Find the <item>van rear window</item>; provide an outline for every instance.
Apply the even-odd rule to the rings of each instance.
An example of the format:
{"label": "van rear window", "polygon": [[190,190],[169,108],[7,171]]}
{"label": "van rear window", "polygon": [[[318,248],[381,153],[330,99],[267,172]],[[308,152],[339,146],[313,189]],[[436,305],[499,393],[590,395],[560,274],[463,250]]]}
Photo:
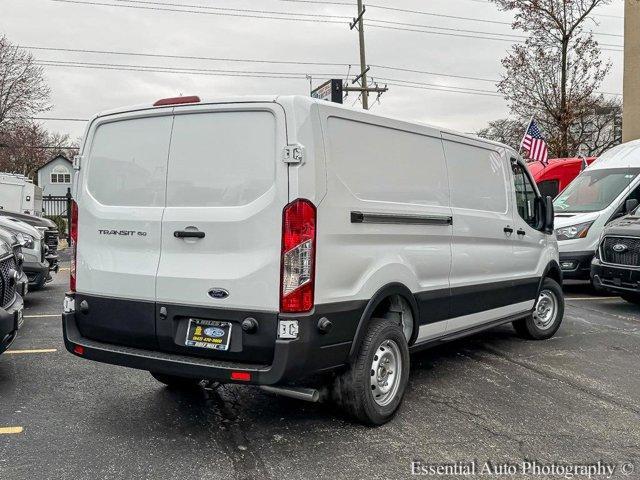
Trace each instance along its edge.
{"label": "van rear window", "polygon": [[102,204],[112,206],[164,206],[165,200],[166,167],[171,131],[172,118],[168,116],[125,120],[104,124],[98,127],[94,136],[89,157],[87,188],[95,199]]}
{"label": "van rear window", "polygon": [[272,113],[263,111],[237,111],[227,112],[183,114],[175,116],[169,159],[167,190],[167,207],[209,207],[246,205],[266,193],[274,185],[276,156],[276,120]]}

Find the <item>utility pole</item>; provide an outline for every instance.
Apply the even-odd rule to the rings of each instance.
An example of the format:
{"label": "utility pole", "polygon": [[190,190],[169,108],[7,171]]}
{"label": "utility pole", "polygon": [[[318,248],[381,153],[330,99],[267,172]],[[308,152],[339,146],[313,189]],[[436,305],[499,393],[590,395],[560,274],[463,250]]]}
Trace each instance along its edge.
{"label": "utility pole", "polygon": [[360,92],[362,99],[362,105],[365,110],[369,110],[369,92],[377,93],[379,97],[384,92],[388,91],[388,87],[368,87],[367,74],[370,68],[366,63],[364,28],[364,15],[367,9],[363,4],[362,0],[357,0],[358,8],[358,15],[350,25],[351,30],[357,28],[359,35],[360,65],[360,74],[350,83],[355,84],[360,81],[360,87],[344,87],[345,92],[355,91]]}
{"label": "utility pole", "polygon": [[[360,76],[363,87],[367,87],[367,70],[365,48],[364,25],[364,16],[365,10],[363,6],[362,0],[357,0],[358,6],[358,15],[357,19],[359,24],[358,28],[359,38],[360,62],[361,71]],[[368,110],[369,107],[368,102],[368,91],[364,90],[362,92],[362,103],[363,109]]]}

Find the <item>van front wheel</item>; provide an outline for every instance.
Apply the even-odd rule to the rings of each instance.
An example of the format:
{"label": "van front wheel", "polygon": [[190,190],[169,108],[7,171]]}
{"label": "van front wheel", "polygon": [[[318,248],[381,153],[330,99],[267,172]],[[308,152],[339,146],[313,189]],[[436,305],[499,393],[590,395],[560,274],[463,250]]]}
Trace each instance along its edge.
{"label": "van front wheel", "polygon": [[153,372],[149,373],[158,381],[168,386],[169,388],[177,390],[188,390],[196,388],[202,380],[192,378],[176,376]]}
{"label": "van front wheel", "polygon": [[389,320],[376,318],[371,320],[355,360],[346,371],[337,377],[333,395],[340,406],[359,421],[371,425],[382,425],[391,419],[401,404],[409,377],[409,352],[407,342],[401,326],[390,322]]}
{"label": "van front wheel", "polygon": [[553,337],[560,326],[564,315],[564,295],[561,287],[556,281],[550,278],[545,278],[533,311],[531,315],[525,318],[513,322],[514,328],[519,335],[524,338],[529,339],[541,340]]}

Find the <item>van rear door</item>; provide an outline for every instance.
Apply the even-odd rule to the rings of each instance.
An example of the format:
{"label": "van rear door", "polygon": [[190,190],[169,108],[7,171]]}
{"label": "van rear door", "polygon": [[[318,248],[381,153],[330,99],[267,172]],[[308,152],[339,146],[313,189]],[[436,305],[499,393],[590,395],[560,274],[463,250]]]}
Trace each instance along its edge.
{"label": "van rear door", "polygon": [[[288,200],[288,184],[287,165],[281,160],[286,141],[284,111],[276,104],[246,103],[248,104],[207,105],[176,107],[168,165],[166,206],[162,222],[162,246],[156,284],[156,294],[158,310],[157,335],[162,349],[184,351],[189,318],[235,321],[233,336],[241,337],[240,321],[254,312],[271,312],[274,317],[279,308],[279,297],[282,211]],[[190,349],[204,355],[215,354],[214,350]]]}
{"label": "van rear door", "polygon": [[82,335],[98,340],[144,347],[156,345],[154,304],[155,300],[155,280],[160,256],[161,238],[161,223],[165,200],[167,163],[173,118],[170,110],[155,111],[137,112],[108,116],[94,121],[88,134],[75,192],[78,208],[79,225],[77,259],[77,302],[87,301],[88,307],[77,319]]}

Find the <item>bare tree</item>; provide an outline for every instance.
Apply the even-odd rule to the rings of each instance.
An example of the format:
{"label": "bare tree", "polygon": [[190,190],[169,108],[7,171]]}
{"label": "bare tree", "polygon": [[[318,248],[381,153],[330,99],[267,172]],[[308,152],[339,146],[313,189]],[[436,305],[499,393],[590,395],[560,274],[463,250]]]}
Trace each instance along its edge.
{"label": "bare tree", "polygon": [[488,123],[487,127],[477,132],[478,136],[499,142],[508,145],[517,150],[522,139],[526,125],[526,121],[507,119],[499,119]]}
{"label": "bare tree", "polygon": [[[621,143],[622,139],[622,104],[618,98],[608,99],[601,98],[594,102],[594,109],[576,117],[572,121],[569,136],[571,140],[572,155],[583,153],[588,156],[598,156],[612,147]],[[478,136],[503,143],[518,150],[529,118],[521,118],[516,120],[512,119],[501,119],[489,122],[488,126],[478,131]],[[561,156],[552,151],[551,156]]]}
{"label": "bare tree", "polygon": [[71,159],[77,150],[73,147],[77,147],[79,142],[70,140],[69,135],[54,133],[50,133],[38,123],[30,122],[23,122],[19,124],[14,124],[11,129],[0,132],[0,171],[23,174],[32,178],[38,168],[52,158],[61,154]]}
{"label": "bare tree", "polygon": [[607,101],[597,92],[611,65],[601,59],[599,47],[591,32],[585,28],[594,8],[610,3],[611,0],[490,0],[502,10],[515,11],[514,29],[519,29],[530,34],[524,44],[514,45],[508,56],[502,60],[505,71],[497,89],[505,95],[513,114],[521,120],[534,115],[545,132],[552,154],[561,157],[573,155],[581,145],[585,144],[587,132],[576,126],[585,123],[586,118],[593,116],[595,110]]}
{"label": "bare tree", "polygon": [[8,129],[10,124],[19,123],[39,113],[50,109],[50,91],[45,81],[42,67],[36,65],[33,56],[27,51],[10,43],[3,35],[0,39],[0,131]]}

